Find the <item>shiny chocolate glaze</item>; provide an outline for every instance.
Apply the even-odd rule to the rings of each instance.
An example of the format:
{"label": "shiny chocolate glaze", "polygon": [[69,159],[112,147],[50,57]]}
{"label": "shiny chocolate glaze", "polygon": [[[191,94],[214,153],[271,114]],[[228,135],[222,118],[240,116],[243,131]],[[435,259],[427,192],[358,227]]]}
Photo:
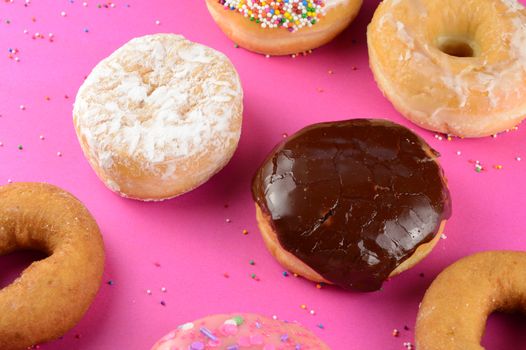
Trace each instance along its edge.
{"label": "shiny chocolate glaze", "polygon": [[438,232],[441,222],[451,215],[451,205],[449,193],[442,170],[437,162],[438,154],[427,145],[425,141],[406,128],[385,120],[356,119],[347,121],[317,124],[307,127],[282,142],[267,159],[258,171],[253,181],[252,191],[254,199],[270,222],[282,247],[308,265],[327,280],[346,289],[361,291],[377,291],[393,270],[414,253],[418,246],[432,240]]}

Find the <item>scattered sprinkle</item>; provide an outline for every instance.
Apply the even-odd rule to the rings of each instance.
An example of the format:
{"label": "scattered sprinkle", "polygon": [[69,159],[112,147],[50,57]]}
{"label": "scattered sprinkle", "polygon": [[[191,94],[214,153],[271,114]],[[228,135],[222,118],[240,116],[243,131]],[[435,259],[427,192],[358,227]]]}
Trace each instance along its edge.
{"label": "scattered sprinkle", "polygon": [[189,350],[201,350],[205,349],[205,344],[199,341],[198,341],[191,343]]}
{"label": "scattered sprinkle", "polygon": [[213,341],[217,341],[218,339],[210,330],[205,327],[201,327],[200,330],[200,332],[211,340]]}
{"label": "scattered sprinkle", "polygon": [[397,329],[393,329],[392,334],[393,337],[398,337],[400,335],[400,331]]}
{"label": "scattered sprinkle", "polygon": [[233,319],[237,326],[243,325],[244,321],[243,317],[239,316],[234,316]]}
{"label": "scattered sprinkle", "polygon": [[406,349],[411,350],[415,349],[414,348],[411,342],[404,342],[403,345]]}

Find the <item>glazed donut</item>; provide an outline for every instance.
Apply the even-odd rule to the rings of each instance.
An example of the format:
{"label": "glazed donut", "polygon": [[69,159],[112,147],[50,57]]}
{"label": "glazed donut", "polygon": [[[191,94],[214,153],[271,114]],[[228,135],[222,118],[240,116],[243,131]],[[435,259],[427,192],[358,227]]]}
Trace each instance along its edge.
{"label": "glazed donut", "polygon": [[38,183],[17,183],[0,187],[0,256],[18,250],[38,250],[50,255],[43,260],[34,262],[10,285],[0,290],[0,350],[21,350],[33,345],[59,338],[78,323],[87,310],[100,287],[104,264],[104,251],[103,242],[96,222],[82,203],[70,194],[54,186]]}
{"label": "glazed donut", "polygon": [[362,4],[362,0],[321,0],[270,2],[255,0],[206,0],[208,8],[213,18],[223,32],[234,42],[244,48],[259,53],[273,55],[284,55],[300,53],[319,47],[331,41],[351,23],[358,13]]}
{"label": "glazed donut", "polygon": [[268,249],[285,268],[312,281],[335,284],[343,288],[358,291],[372,291],[380,289],[385,280],[413,266],[426,256],[437,243],[451,211],[450,196],[442,170],[437,160],[438,155],[421,138],[402,126],[383,120],[354,119],[347,121],[316,124],[305,128],[282,142],[263,163],[253,180],[252,188],[258,224]]}
{"label": "glazed donut", "polygon": [[152,350],[198,350],[215,349],[236,350],[240,349],[267,350],[327,350],[331,349],[311,332],[295,322],[284,322],[279,320],[271,319],[259,315],[244,313],[246,314],[214,315],[189,323],[183,324],[160,340],[153,346]]}
{"label": "glazed donut", "polygon": [[416,329],[416,348],[420,350],[482,350],[481,341],[488,316],[495,311],[519,311],[526,312],[526,252],[498,251],[492,251],[475,254],[458,261],[441,272],[428,289],[421,304],[417,318]]}
{"label": "glazed donut", "polygon": [[95,67],[78,92],[73,112],[76,131],[84,153],[94,170],[107,187],[123,196],[143,200],[161,200],[177,196],[193,189],[205,182],[227,164],[237,147],[241,132],[243,92],[237,72],[225,55],[205,46],[193,43],[180,36],[171,34],[156,34],[133,39],[101,62]]}
{"label": "glazed donut", "polygon": [[515,0],[385,0],[379,6],[368,29],[368,43],[371,68],[379,88],[401,114],[421,127],[435,131],[465,137],[479,137],[494,134],[515,127],[526,115],[526,9]]}

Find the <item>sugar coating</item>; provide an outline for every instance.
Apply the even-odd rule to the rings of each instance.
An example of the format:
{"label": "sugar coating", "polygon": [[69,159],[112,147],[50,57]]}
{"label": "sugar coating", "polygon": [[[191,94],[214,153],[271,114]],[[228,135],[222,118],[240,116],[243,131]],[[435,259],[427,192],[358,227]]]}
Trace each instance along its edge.
{"label": "sugar coating", "polygon": [[[140,165],[142,171],[156,173],[163,178],[169,178],[177,171],[183,170],[188,159],[210,158],[210,168],[226,163],[231,155],[221,151],[238,142],[240,135],[240,119],[243,93],[237,72],[224,54],[202,45],[193,43],[178,35],[168,34],[156,34],[133,39],[101,62],[95,67],[80,89],[74,107],[74,121],[80,138],[86,141],[90,158],[104,171],[110,171],[117,159],[125,165]],[[118,185],[109,180],[107,185],[118,191]]]}
{"label": "sugar coating", "polygon": [[[389,0],[382,3],[376,15],[377,19],[369,29],[369,41],[373,49],[378,46],[378,55],[385,58],[389,57],[390,66],[377,64],[377,79],[386,81],[383,90],[396,91],[391,94],[391,99],[403,102],[403,109],[422,120],[426,120],[434,129],[441,129],[441,124],[447,119],[451,132],[464,134],[468,122],[455,120],[452,116],[461,115],[478,116],[475,127],[482,130],[491,128],[498,121],[514,120],[520,117],[525,107],[522,98],[526,76],[526,9],[516,0],[467,1],[462,2],[430,0]],[[450,15],[452,23],[465,23],[467,39],[481,50],[474,57],[456,58],[443,54],[433,40],[447,34],[446,28],[428,29],[424,26],[430,17],[437,23],[442,13],[430,13],[428,9],[435,9],[437,4],[441,5],[445,14],[452,9],[463,8],[461,12]],[[387,47],[392,48],[390,52],[380,52]],[[490,118],[485,116],[492,114],[499,117]],[[475,30],[471,33],[469,28],[480,28]]]}

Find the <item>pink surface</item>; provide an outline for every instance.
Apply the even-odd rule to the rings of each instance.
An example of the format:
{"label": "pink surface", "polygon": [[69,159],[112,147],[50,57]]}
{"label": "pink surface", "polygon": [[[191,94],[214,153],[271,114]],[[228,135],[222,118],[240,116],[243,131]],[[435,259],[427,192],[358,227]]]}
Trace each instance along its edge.
{"label": "pink surface", "polygon": [[[481,250],[504,249],[526,249],[523,229],[526,224],[526,128],[479,140],[439,140],[434,134],[415,127],[403,119],[381,95],[368,68],[365,32],[378,1],[367,0],[356,22],[336,41],[306,57],[265,58],[234,47],[213,23],[202,0],[115,1],[113,7],[88,0],[86,8],[80,0],[34,0],[26,7],[23,0],[0,2],[0,143],[0,184],[11,181],[42,181],[61,186],[81,199],[95,216],[103,232],[107,251],[105,282],[94,304],[80,324],[61,339],[41,349],[149,349],[156,340],[178,325],[209,314],[244,311],[300,321],[319,335],[334,349],[403,349],[403,343],[414,339],[413,329],[418,305],[428,285],[443,268],[462,256]],[[452,193],[454,214],[446,228],[446,237],[423,263],[386,284],[384,290],[369,294],[349,293],[330,286],[318,290],[312,282],[282,275],[283,270],[267,252],[258,233],[250,193],[250,180],[259,164],[284,133],[292,133],[310,123],[357,117],[382,117],[412,127],[440,152]],[[73,129],[71,113],[75,94],[83,79],[97,62],[133,37],[156,32],[174,32],[221,50],[229,56],[239,71],[245,90],[245,119],[240,147],[229,165],[204,186],[182,197],[162,203],[142,203],[118,197],[104,187],[83,157]],[[485,343],[490,350],[525,348],[524,318],[492,317]],[[28,259],[27,254],[0,258],[1,283],[5,285]],[[8,57],[8,48],[18,49],[19,63]],[[479,160],[486,169],[478,174],[470,161]],[[400,330],[400,337],[392,337],[394,327]],[[38,31],[45,39],[31,39]],[[53,33],[53,43],[48,40],[48,34]]]}

